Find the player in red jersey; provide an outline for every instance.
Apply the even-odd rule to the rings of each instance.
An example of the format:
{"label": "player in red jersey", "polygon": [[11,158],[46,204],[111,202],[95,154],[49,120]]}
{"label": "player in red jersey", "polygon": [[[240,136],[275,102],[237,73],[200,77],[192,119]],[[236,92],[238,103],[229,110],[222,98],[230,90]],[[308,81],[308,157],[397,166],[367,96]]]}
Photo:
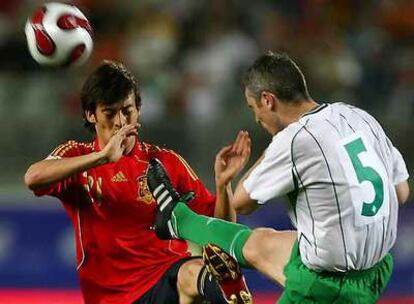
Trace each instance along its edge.
{"label": "player in red jersey", "polygon": [[[189,204],[195,212],[234,221],[235,213],[229,206],[226,191],[230,191],[226,183],[219,184],[216,189],[220,195],[216,197],[209,192],[186,162],[175,152],[138,141],[137,135],[141,103],[140,92],[135,79],[121,64],[106,61],[89,76],[82,89],[81,100],[86,126],[96,132],[96,139],[90,143],[70,141],[58,147],[45,159],[31,165],[25,175],[25,183],[37,196],[50,195],[58,198],[69,215],[76,234],[77,265],[82,293],[86,303],[190,303],[201,294],[212,303],[226,303],[216,282],[208,276],[201,258],[190,257],[186,243],[178,240],[159,240],[151,228],[156,212],[156,204],[147,186],[146,172],[149,159],[156,157],[163,162],[174,186],[181,194],[193,190],[197,197]],[[219,179],[226,166],[223,157],[229,152],[229,147],[217,156],[216,174]],[[245,152],[238,157],[242,164],[246,158]]]}

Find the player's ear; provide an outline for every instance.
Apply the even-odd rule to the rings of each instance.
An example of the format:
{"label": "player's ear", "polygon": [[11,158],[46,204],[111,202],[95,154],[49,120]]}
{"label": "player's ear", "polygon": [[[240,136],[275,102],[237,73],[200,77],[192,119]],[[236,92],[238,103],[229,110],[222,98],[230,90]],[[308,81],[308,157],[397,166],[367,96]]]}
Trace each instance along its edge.
{"label": "player's ear", "polygon": [[85,113],[85,117],[88,122],[93,124],[96,123],[96,118],[95,113],[89,110],[86,110]]}
{"label": "player's ear", "polygon": [[267,108],[272,111],[274,111],[275,110],[277,105],[276,101],[277,99],[275,95],[269,92],[265,91],[263,91],[261,96],[262,104]]}

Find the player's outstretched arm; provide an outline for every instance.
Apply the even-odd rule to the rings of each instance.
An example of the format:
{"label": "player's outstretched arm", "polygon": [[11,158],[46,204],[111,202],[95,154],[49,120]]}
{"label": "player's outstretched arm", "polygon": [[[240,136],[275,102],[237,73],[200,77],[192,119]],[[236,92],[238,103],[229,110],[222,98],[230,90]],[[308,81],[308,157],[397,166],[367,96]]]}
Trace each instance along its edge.
{"label": "player's outstretched arm", "polygon": [[56,159],[47,159],[36,162],[29,167],[24,177],[24,181],[27,187],[34,190],[47,186],[90,168],[105,164],[111,162],[116,162],[122,155],[125,149],[124,141],[126,137],[136,135],[137,125],[128,125],[123,127],[111,138],[106,146],[101,151],[79,156]]}
{"label": "player's outstretched arm", "polygon": [[24,182],[29,189],[34,190],[44,187],[69,177],[74,174],[102,164],[106,163],[106,159],[102,156],[102,151],[80,156],[57,159],[48,159],[39,161],[31,165],[28,169],[24,177]]}

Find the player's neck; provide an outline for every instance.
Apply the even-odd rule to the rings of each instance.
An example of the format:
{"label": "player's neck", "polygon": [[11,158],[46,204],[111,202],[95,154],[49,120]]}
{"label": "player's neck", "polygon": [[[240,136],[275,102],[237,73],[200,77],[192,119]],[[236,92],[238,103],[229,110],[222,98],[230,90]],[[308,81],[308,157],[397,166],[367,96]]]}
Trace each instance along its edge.
{"label": "player's neck", "polygon": [[301,112],[299,118],[307,113],[311,112],[318,108],[321,104],[318,103],[312,99],[309,100],[303,104],[303,107]]}
{"label": "player's neck", "polygon": [[289,105],[284,108],[283,111],[282,117],[284,117],[284,123],[286,126],[294,122],[298,121],[301,117],[304,114],[313,110],[319,106],[319,104],[315,101],[313,99],[309,99],[309,100],[299,103],[301,104],[293,105]]}

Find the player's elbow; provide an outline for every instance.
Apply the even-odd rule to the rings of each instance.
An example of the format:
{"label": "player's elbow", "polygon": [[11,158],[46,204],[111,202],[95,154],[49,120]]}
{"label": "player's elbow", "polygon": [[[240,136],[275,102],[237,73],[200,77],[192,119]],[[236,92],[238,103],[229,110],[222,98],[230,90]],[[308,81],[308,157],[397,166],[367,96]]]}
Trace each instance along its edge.
{"label": "player's elbow", "polygon": [[241,206],[235,207],[235,209],[236,213],[242,215],[248,215],[250,214],[257,209],[257,207],[253,205],[243,205],[245,206]]}
{"label": "player's elbow", "polygon": [[244,188],[244,187],[239,185],[236,189],[233,198],[231,202],[232,207],[234,208],[237,214],[246,215],[252,213],[257,207],[257,203],[255,200],[251,199],[249,195]]}
{"label": "player's elbow", "polygon": [[408,199],[410,194],[410,190],[409,185],[407,181],[404,181],[395,186],[398,200],[399,204],[404,204]]}
{"label": "player's elbow", "polygon": [[27,187],[31,190],[34,190],[38,188],[39,186],[40,176],[40,172],[34,168],[33,169],[33,165],[29,167],[24,176],[24,182],[26,186]]}
{"label": "player's elbow", "polygon": [[257,209],[258,205],[256,201],[251,199],[247,196],[239,196],[235,195],[233,200],[232,202],[232,206],[236,212],[238,214],[242,215],[246,215],[250,214]]}
{"label": "player's elbow", "polygon": [[235,210],[237,214],[245,215],[250,214],[249,210],[245,207],[247,206],[239,205],[233,205]]}

